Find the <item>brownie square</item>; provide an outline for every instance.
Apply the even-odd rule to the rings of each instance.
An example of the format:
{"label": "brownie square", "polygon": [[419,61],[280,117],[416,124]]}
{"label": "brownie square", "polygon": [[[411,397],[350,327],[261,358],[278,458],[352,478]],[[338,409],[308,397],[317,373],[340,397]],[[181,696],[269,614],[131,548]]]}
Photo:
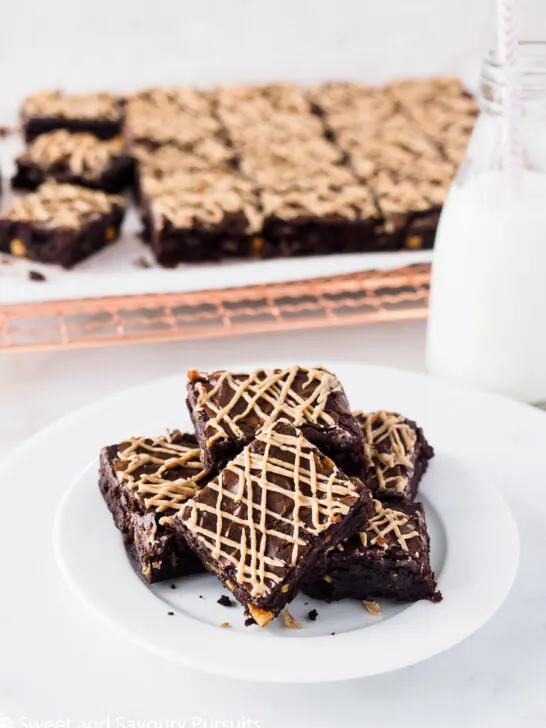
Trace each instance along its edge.
{"label": "brownie square", "polygon": [[240,257],[252,255],[254,248],[260,242],[261,214],[257,199],[251,184],[235,172],[222,172],[190,173],[184,171],[159,179],[140,177],[141,196],[143,208],[142,213],[156,259],[162,266],[173,267],[179,263],[209,261],[227,257]]}
{"label": "brownie square", "polygon": [[397,413],[382,410],[366,414],[359,412],[354,413],[363,434],[366,458],[371,465],[366,482],[375,497],[382,500],[403,500],[410,501],[415,498],[421,478],[428,468],[429,460],[434,456],[434,451],[427,441],[422,430],[416,423]]}
{"label": "brownie square", "polygon": [[63,129],[41,135],[28,145],[25,151],[16,157],[16,173],[12,180],[12,187],[34,190],[48,178],[54,179],[58,182],[76,184],[113,193],[122,191],[132,180],[133,163],[131,158],[124,150],[124,144],[120,137],[104,141],[88,133],[71,133]]}
{"label": "brownie square", "polygon": [[258,625],[265,626],[292,600],[322,551],[354,533],[370,516],[372,502],[369,492],[358,480],[351,480],[327,457],[306,439],[303,433],[286,420],[280,419],[261,431],[202,491],[184,505],[174,523],[208,569],[217,575]]}
{"label": "brownie square", "polygon": [[135,437],[118,444],[103,448],[101,454],[99,487],[112,514],[115,524],[123,535],[125,545],[135,561],[139,571],[146,581],[150,583],[202,571],[202,564],[189,548],[184,540],[172,528],[173,517],[188,499],[196,494],[210,478],[204,470],[198,445],[195,436],[174,431],[158,438]]}
{"label": "brownie square", "polygon": [[437,588],[435,577],[430,564],[430,546],[423,505],[419,503],[381,502],[374,499],[374,512],[365,529],[323,555],[311,580],[305,584],[304,591],[311,597],[328,601],[335,601],[345,598],[364,600],[373,597],[384,597],[404,601],[427,599],[431,601],[440,601],[442,597]]}
{"label": "brownie square", "polygon": [[207,469],[219,468],[252,441],[259,431],[280,418],[285,418],[301,429],[306,438],[332,459],[348,475],[364,479],[366,470],[362,434],[357,421],[351,412],[343,387],[335,375],[320,367],[310,368],[294,366],[285,369],[268,370],[259,369],[249,373],[232,373],[227,371],[205,372],[188,371],[188,405]]}
{"label": "brownie square", "polygon": [[38,135],[58,129],[65,129],[72,132],[89,132],[101,139],[109,139],[121,133],[124,115],[122,99],[108,93],[98,92],[68,95],[59,90],[36,93],[25,100],[21,110],[21,118],[26,142],[31,141]]}
{"label": "brownie square", "polygon": [[125,211],[125,204],[122,198],[77,186],[46,181],[37,191],[14,201],[11,206],[0,214],[0,250],[18,257],[45,263],[55,263],[69,268],[117,239]]}
{"label": "brownie square", "polygon": [[261,189],[260,196],[263,208],[265,249],[263,257],[319,255],[385,250],[389,248],[390,239],[378,237],[376,232],[382,218],[370,189],[351,176],[343,182],[335,180],[339,175],[332,175],[331,179],[301,175],[301,181],[290,185]]}
{"label": "brownie square", "polygon": [[206,139],[222,135],[221,123],[214,116],[210,94],[193,88],[174,87],[149,89],[130,96],[127,100],[124,133],[129,144],[141,144],[153,149],[169,144],[189,149]]}

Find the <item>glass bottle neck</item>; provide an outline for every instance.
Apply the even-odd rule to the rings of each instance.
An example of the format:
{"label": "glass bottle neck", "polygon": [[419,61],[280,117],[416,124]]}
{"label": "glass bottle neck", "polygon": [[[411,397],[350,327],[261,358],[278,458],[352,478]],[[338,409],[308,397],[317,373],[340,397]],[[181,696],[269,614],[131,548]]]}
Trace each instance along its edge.
{"label": "glass bottle neck", "polygon": [[482,111],[493,114],[504,114],[511,93],[516,93],[518,98],[522,113],[535,113],[546,119],[546,42],[520,42],[518,46],[517,64],[512,68],[499,64],[496,52],[491,52],[484,60],[481,77],[479,101]]}

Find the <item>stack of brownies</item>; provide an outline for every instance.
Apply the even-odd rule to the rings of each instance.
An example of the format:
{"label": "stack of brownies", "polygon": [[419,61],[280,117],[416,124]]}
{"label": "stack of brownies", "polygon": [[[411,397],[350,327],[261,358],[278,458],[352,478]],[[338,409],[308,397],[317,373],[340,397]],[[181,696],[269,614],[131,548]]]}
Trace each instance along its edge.
{"label": "stack of brownies", "polygon": [[352,413],[338,377],[324,369],[295,367],[238,374],[225,371],[188,373],[188,405],[196,434],[169,432],[158,438],[134,437],[101,450],[100,488],[128,550],[145,580],[150,583],[207,570],[215,574],[245,609],[248,624],[268,625],[301,590],[314,597],[329,601],[347,598],[389,597],[400,600],[441,599],[429,561],[429,540],[422,504],[414,502],[420,480],[434,452],[415,423],[398,414],[382,411],[369,414]]}
{"label": "stack of brownies", "polygon": [[[16,188],[38,189],[24,209],[16,205],[0,215],[0,249],[40,261],[71,265],[98,248],[86,243],[87,225],[99,216],[82,215],[78,228],[70,227],[51,210],[52,187],[45,188],[49,203],[43,206],[41,194],[44,179],[112,194],[131,187],[143,221],[143,234],[161,265],[230,258],[263,258],[349,252],[431,248],[441,206],[472,131],[477,112],[476,104],[455,78],[436,79],[398,82],[379,88],[356,83],[332,82],[306,88],[287,83],[215,88],[208,91],[184,87],[154,88],[119,97],[104,93],[70,96],[57,92],[42,92],[26,100],[21,113],[27,148],[17,159],[17,172],[12,182]],[[113,241],[111,237],[103,236],[103,245]]]}
{"label": "stack of brownies", "polygon": [[16,159],[16,173],[12,180],[14,189],[34,190],[30,193],[17,199],[0,216],[0,250],[19,257],[46,263],[56,263],[68,268],[115,241],[119,235],[126,208],[123,198],[117,195],[131,183],[133,162],[126,152],[122,136],[123,104],[121,100],[106,93],[66,96],[59,92],[43,92],[27,99],[21,112],[26,148]]}

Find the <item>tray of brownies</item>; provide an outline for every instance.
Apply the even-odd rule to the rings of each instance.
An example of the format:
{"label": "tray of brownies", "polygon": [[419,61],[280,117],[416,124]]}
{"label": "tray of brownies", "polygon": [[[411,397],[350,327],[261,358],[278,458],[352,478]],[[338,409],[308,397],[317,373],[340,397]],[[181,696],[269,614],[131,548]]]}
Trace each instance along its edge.
{"label": "tray of brownies", "polygon": [[429,261],[439,213],[450,183],[461,160],[477,115],[476,103],[456,78],[437,78],[418,81],[399,81],[383,87],[336,81],[305,87],[287,83],[221,87],[210,90],[184,87],[153,88],[128,94],[40,92],[24,100],[20,114],[23,138],[11,133],[1,143],[4,189],[0,223],[2,303],[72,298],[188,291],[277,282]]}

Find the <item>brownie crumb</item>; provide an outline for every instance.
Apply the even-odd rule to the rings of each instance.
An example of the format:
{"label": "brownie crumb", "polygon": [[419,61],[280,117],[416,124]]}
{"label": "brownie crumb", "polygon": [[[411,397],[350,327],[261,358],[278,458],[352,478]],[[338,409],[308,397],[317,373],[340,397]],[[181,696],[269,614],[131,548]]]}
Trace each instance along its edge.
{"label": "brownie crumb", "polygon": [[318,611],[315,609],[311,609],[313,610],[310,610],[307,616],[309,620],[315,622],[318,616]]}
{"label": "brownie crumb", "polygon": [[302,629],[301,623],[289,612],[288,608],[284,608],[282,614],[284,626],[288,628],[295,629]]}
{"label": "brownie crumb", "polygon": [[336,634],[335,632],[331,632],[330,635],[333,636]]}
{"label": "brownie crumb", "polygon": [[217,603],[225,607],[230,607],[234,606],[234,602],[226,595],[222,595],[217,601]]}
{"label": "brownie crumb", "polygon": [[204,598],[203,595],[199,595],[199,598],[202,599]]}
{"label": "brownie crumb", "polygon": [[151,262],[147,259],[143,257],[139,257],[133,261],[133,265],[138,268],[148,269],[152,267],[152,266]]}
{"label": "brownie crumb", "polygon": [[166,614],[168,614],[168,616],[174,616],[174,612],[170,611]]}
{"label": "brownie crumb", "polygon": [[304,606],[308,606],[308,602],[304,602]]}
{"label": "brownie crumb", "polygon": [[231,626],[229,622],[223,622],[220,626],[223,628],[227,628],[231,627]]}
{"label": "brownie crumb", "polygon": [[37,271],[31,270],[28,275],[29,279],[33,281],[35,281],[42,282],[47,280],[45,275]]}
{"label": "brownie crumb", "polygon": [[246,618],[244,624],[248,627],[256,624],[255,620],[251,617],[247,617],[249,618]]}
{"label": "brownie crumb", "polygon": [[170,588],[172,589],[176,589],[176,585],[175,584],[171,584]]}
{"label": "brownie crumb", "polygon": [[382,613],[379,605],[376,601],[368,600],[364,600],[363,605],[367,611],[371,614],[375,616],[381,616]]}

